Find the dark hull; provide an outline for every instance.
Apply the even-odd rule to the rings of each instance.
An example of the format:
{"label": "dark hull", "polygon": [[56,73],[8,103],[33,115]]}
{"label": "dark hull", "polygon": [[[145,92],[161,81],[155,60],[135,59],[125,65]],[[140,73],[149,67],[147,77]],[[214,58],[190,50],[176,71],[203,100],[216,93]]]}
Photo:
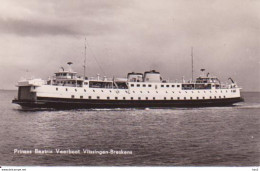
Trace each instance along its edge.
{"label": "dark hull", "polygon": [[66,109],[80,109],[103,108],[160,108],[183,107],[203,107],[224,106],[230,106],[235,103],[242,102],[244,98],[234,98],[218,99],[196,100],[102,100],[80,99],[76,99],[54,98],[42,98],[38,97],[37,101],[14,100],[12,102],[20,105],[27,108],[43,108]]}

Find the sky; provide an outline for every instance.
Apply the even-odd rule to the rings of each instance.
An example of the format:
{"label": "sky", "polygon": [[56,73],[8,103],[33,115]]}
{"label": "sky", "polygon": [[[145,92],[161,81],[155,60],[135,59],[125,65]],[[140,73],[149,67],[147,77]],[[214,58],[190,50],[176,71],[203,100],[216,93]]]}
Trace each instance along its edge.
{"label": "sky", "polygon": [[227,82],[229,77],[233,78],[244,91],[260,91],[260,0],[254,0],[72,0],[27,0],[23,1],[15,0],[1,0],[0,13],[0,75],[2,79],[0,83],[0,89],[16,89],[15,84],[23,77],[30,77],[47,79],[62,66],[66,68],[69,61],[73,62],[73,69],[80,74],[83,75],[84,47],[86,38],[86,76],[94,76],[98,75],[110,77],[126,77],[128,72],[142,72],[153,69],[160,71],[163,78],[172,80],[191,79],[191,47],[193,47],[194,65],[194,77],[199,76],[201,68],[205,68],[207,72],[218,77],[223,82]]}

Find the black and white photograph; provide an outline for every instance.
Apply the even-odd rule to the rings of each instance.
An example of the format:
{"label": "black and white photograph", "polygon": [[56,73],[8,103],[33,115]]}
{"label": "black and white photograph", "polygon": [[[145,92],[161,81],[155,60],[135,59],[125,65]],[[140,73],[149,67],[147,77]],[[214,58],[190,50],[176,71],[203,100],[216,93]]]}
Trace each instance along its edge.
{"label": "black and white photograph", "polygon": [[0,11],[0,75],[2,79],[0,83],[0,171],[25,171],[41,169],[47,170],[66,169],[71,170],[97,168],[132,169],[144,168],[203,169],[242,169],[252,171],[259,171],[260,161],[260,0],[76,0],[1,0]]}

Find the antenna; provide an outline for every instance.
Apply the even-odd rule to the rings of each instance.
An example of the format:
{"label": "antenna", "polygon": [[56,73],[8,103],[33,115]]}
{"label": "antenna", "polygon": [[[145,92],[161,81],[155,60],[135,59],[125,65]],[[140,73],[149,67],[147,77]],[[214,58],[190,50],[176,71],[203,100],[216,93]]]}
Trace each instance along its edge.
{"label": "antenna", "polygon": [[83,68],[84,66],[84,76],[83,80],[85,80],[86,72],[86,37],[85,39],[85,53],[84,64]]}
{"label": "antenna", "polygon": [[191,47],[191,58],[192,72],[192,83],[193,81],[193,47]]}

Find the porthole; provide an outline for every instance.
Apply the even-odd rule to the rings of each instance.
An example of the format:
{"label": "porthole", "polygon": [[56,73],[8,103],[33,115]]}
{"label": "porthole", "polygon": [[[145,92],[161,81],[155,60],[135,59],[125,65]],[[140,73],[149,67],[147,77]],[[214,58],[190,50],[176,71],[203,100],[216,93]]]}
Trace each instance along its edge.
{"label": "porthole", "polygon": [[115,100],[118,100],[118,97],[115,97]]}
{"label": "porthole", "polygon": [[173,100],[173,97],[171,97],[171,100]]}
{"label": "porthole", "polygon": [[100,99],[99,95],[98,97],[97,95],[97,99]]}
{"label": "porthole", "polygon": [[154,100],[157,98],[153,97],[153,101]]}
{"label": "porthole", "polygon": [[80,96],[81,99],[83,99],[83,96]]}
{"label": "porthole", "polygon": [[164,100],[166,100],[166,97],[164,97]]}
{"label": "porthole", "polygon": [[77,92],[77,89],[74,90]]}
{"label": "porthole", "polygon": [[107,100],[111,99],[109,98],[111,97],[107,97]]}
{"label": "porthole", "polygon": [[72,95],[71,94],[71,98],[74,98],[76,96]]}
{"label": "porthole", "polygon": [[138,97],[138,100],[141,100],[141,97]]}
{"label": "porthole", "polygon": [[92,91],[95,92],[95,90]]}
{"label": "porthole", "polygon": [[89,96],[89,99],[91,99],[91,96]]}
{"label": "porthole", "polygon": [[148,100],[148,97],[146,97],[146,100]]}

